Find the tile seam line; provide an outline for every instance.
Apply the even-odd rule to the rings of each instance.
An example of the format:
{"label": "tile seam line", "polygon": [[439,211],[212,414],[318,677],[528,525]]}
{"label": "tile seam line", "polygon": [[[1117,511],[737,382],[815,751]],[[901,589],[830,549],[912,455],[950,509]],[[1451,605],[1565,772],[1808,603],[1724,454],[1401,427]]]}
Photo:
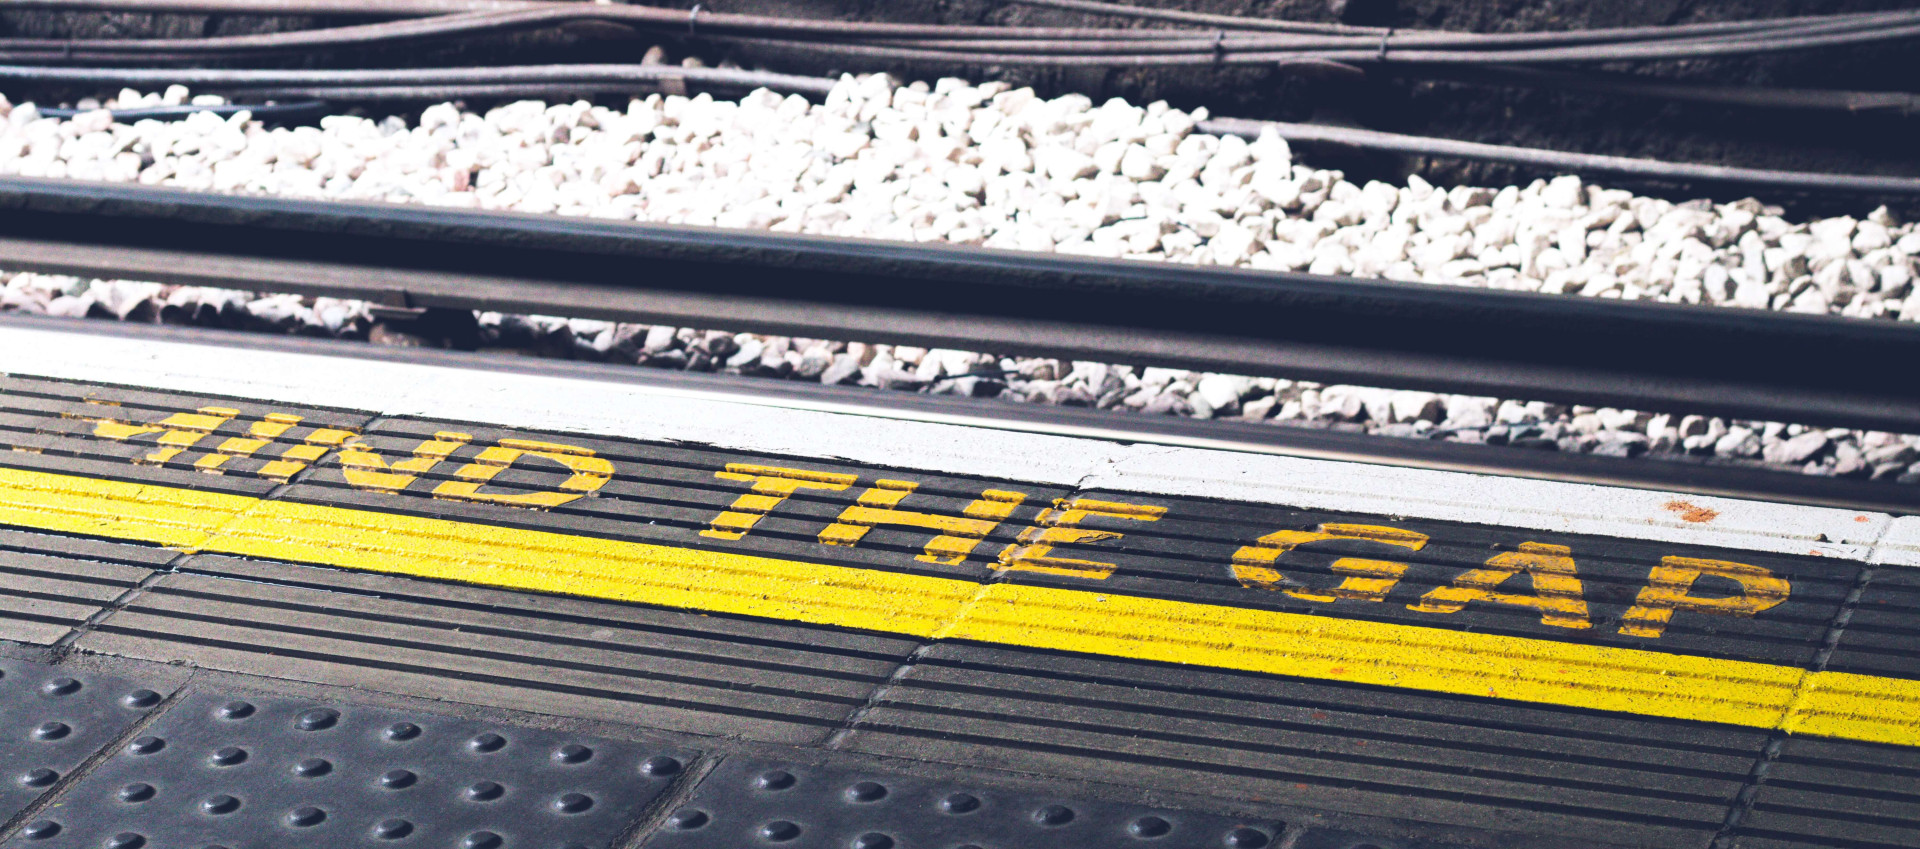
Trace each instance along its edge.
{"label": "tile seam line", "polygon": [[[995,584],[1005,579],[1006,569],[995,569],[965,600],[954,606],[954,613],[941,622],[910,651],[900,661],[848,716],[846,720],[820,743],[821,748],[840,752],[852,736],[893,690],[897,690],[908,673],[931,651],[959,626],[987,596]],[[1071,499],[1089,491],[1086,483],[1121,463],[1121,455],[1138,447],[1113,441],[1104,454],[1093,461],[1074,478],[1064,497]]]}
{"label": "tile seam line", "polygon": [[[217,526],[206,532],[204,537],[191,547],[182,547],[175,556],[170,558],[135,585],[112,600],[49,646],[57,659],[74,650],[77,643],[107,621],[128,608],[167,576],[179,573],[180,567],[203,552],[205,546],[225,531],[268,503],[278,499],[298,481],[303,480],[315,471],[316,465],[309,465],[253,500],[244,510],[233,513]],[[362,431],[369,429],[384,418],[378,414],[356,411],[368,418],[359,425]]]}
{"label": "tile seam line", "polygon": [[[840,750],[869,714],[880,706],[888,694],[899,685],[924,656],[945,640],[987,596],[993,585],[1003,580],[1006,570],[995,569],[985,582],[979,583],[966,599],[955,605],[953,613],[933,628],[929,635],[917,638],[918,643],[883,680],[876,684],[865,700],[849,714],[844,723],[829,734],[820,744],[823,749]],[[1077,484],[1068,491],[1068,498],[1081,490]]]}
{"label": "tile seam line", "polygon": [[203,537],[191,545],[176,549],[177,553],[134,585],[103,606],[53,643],[50,648],[57,658],[74,650],[79,641],[110,619],[131,606],[168,575],[177,574],[180,566],[200,553],[203,546],[215,539],[219,532],[233,524],[265,502],[266,498],[260,498],[243,510],[230,515],[218,525],[204,532]]}
{"label": "tile seam line", "polygon": [[[170,694],[122,733],[83,760],[46,791],[9,819],[0,822],[0,843],[13,843],[18,837],[17,832],[51,807],[102,765],[106,763],[129,742],[154,724],[192,694],[199,679],[199,670],[189,666],[187,676]],[[56,659],[53,668],[59,668],[61,661]]]}
{"label": "tile seam line", "polygon": [[1751,812],[1769,773],[1791,735],[1786,726],[1808,700],[1810,685],[1816,675],[1825,671],[1850,622],[1852,609],[1870,586],[1877,571],[1875,562],[1881,543],[1891,531],[1894,519],[1881,524],[1875,537],[1867,546],[1866,556],[1859,566],[1860,572],[1848,594],[1835,609],[1821,648],[1816,654],[1810,669],[1802,674],[1776,728],[1770,731],[1768,741],[1756,757],[1741,790],[1729,804],[1726,818],[1709,845],[1715,849],[1732,846],[1742,823]]}

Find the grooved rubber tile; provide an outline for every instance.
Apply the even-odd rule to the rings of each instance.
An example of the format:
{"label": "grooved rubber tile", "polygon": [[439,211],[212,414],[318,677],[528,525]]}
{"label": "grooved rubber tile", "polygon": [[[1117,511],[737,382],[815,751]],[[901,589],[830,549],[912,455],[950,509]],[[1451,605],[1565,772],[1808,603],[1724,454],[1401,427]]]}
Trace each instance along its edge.
{"label": "grooved rubber tile", "polygon": [[[1093,515],[1081,526],[1122,534],[1116,539],[1057,545],[1056,555],[1110,561],[1119,568],[1098,587],[1118,593],[1479,632],[1808,667],[1824,643],[1828,627],[1859,576],[1860,565],[1832,558],[1797,557],[1464,524],[1335,513],[1109,492],[1090,492],[1093,499],[1150,503],[1169,507],[1165,517],[1147,522]],[[1658,638],[1622,634],[1623,618],[1664,558],[1673,556],[1732,561],[1765,569],[1790,582],[1787,600],[1749,617],[1677,611]],[[1411,611],[1427,593],[1529,542],[1567,547],[1585,604],[1587,628],[1546,624],[1539,608],[1474,600],[1454,613]],[[1306,542],[1275,556],[1269,544],[1265,566],[1279,574],[1278,582],[1244,584],[1240,576],[1254,574],[1235,556],[1267,535],[1282,531],[1311,531],[1337,524],[1384,526],[1426,536],[1418,549],[1371,540],[1339,539]],[[1337,558],[1357,558],[1406,564],[1404,574],[1376,601],[1332,592],[1354,573],[1335,573]],[[1707,572],[1695,581],[1691,591],[1700,596],[1733,596],[1742,588],[1733,581]],[[1087,581],[1032,572],[1010,572],[1008,581],[1090,589]],[[1499,592],[1528,597],[1537,593],[1530,576],[1522,571],[1495,587]]]}
{"label": "grooved rubber tile", "polygon": [[843,742],[843,748],[867,753],[1106,781],[1351,813],[1668,849],[1708,845],[1768,739],[1763,730],[1639,718],[1349,685],[969,645],[939,644],[923,655],[884,692]]}
{"label": "grooved rubber tile", "polygon": [[1790,737],[1768,770],[1736,833],[1734,849],[1801,849],[1805,847],[1833,847],[1837,849],[1906,849],[1920,845],[1920,749],[1796,737]]}
{"label": "grooved rubber tile", "polygon": [[178,555],[176,551],[158,548],[0,529],[0,639],[44,645],[59,639]]}
{"label": "grooved rubber tile", "polygon": [[1220,816],[925,779],[873,771],[729,758],[707,776],[643,845],[649,849],[740,849],[751,846],[777,846],[786,849],[950,849],[985,846],[994,849],[1054,849],[1060,847],[1187,849],[1261,849],[1275,844],[1284,824],[1268,821],[1245,821]]}
{"label": "grooved rubber tile", "polygon": [[[5,465],[257,495],[270,491],[278,482],[259,476],[263,468],[322,429],[358,431],[371,419],[366,414],[229,399],[0,376],[0,447],[15,449],[0,460]],[[235,410],[238,414],[194,423],[201,430],[183,430],[158,424],[174,416],[195,413],[205,406]],[[98,435],[101,420],[141,426],[142,431],[116,439]],[[180,450],[168,458],[155,460],[171,430]],[[297,421],[267,422],[267,415],[298,416]],[[195,464],[213,463],[221,456],[215,474]],[[259,439],[242,447],[241,440]]]}
{"label": "grooved rubber tile", "polygon": [[88,651],[565,715],[589,717],[704,734],[733,735],[790,743],[816,743],[842,724],[914,649],[911,640],[571,598],[435,583],[396,577],[200,555],[78,641]]}
{"label": "grooved rubber tile", "polygon": [[[315,471],[287,491],[288,500],[341,505],[688,547],[770,555],[912,573],[984,580],[1001,552],[1037,514],[1067,492],[1062,488],[776,457],[559,434],[505,430],[452,423],[392,420],[373,425],[362,440],[386,464],[412,458],[415,448],[448,430],[474,437],[396,493],[352,488],[337,455],[326,458]],[[455,480],[482,451],[504,439],[532,440],[582,448],[611,463],[613,478],[589,495],[545,511],[447,498],[434,490]],[[821,544],[820,535],[879,480],[904,480],[917,485],[893,509],[958,518],[988,490],[1018,493],[1021,503],[974,544],[962,562],[946,564],[919,559],[938,530],[881,523],[870,525],[854,546]],[[738,539],[720,539],[700,533],[748,491],[752,483],[718,477],[731,463],[846,476],[838,489],[804,487],[783,499]],[[510,497],[558,490],[572,473],[553,459],[527,453],[489,479],[478,494]]]}
{"label": "grooved rubber tile", "polygon": [[[1787,729],[1799,733],[1905,742],[1920,738],[1920,571],[1899,565],[1875,568],[1840,635],[1815,688],[1823,694],[1839,694],[1852,697],[1849,707],[1824,704]],[[1883,736],[1859,737],[1861,731]]]}
{"label": "grooved rubber tile", "polygon": [[14,816],[50,790],[90,757],[130,730],[160,703],[173,686],[158,681],[138,682],[119,677],[30,662],[0,659],[0,772],[0,823]]}
{"label": "grooved rubber tile", "polygon": [[1858,601],[1826,668],[1834,671],[1920,680],[1920,570],[1909,567],[1893,566],[1877,568]]}
{"label": "grooved rubber tile", "polygon": [[468,849],[606,849],[681,775],[693,752],[411,712],[253,695],[197,693],[181,701],[116,753],[64,792],[56,804],[22,829],[6,846],[134,849],[217,846],[239,849],[370,846],[464,847]]}

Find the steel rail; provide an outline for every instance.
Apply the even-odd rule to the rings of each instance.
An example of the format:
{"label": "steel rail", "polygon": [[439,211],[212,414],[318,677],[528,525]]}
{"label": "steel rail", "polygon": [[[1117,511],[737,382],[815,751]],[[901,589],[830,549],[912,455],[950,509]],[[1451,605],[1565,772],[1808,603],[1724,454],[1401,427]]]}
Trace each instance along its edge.
{"label": "steel rail", "polygon": [[0,325],[89,335],[217,346],[233,350],[241,360],[249,350],[300,353],[367,361],[401,362],[470,370],[562,377],[643,386],[663,394],[885,419],[931,422],[1012,431],[1518,477],[1905,514],[1920,513],[1920,486],[1799,474],[1694,457],[1647,457],[1628,459],[1421,438],[1399,438],[1305,426],[1132,413],[783,380],[499,354],[394,347],[216,329],[94,321],[0,313]]}
{"label": "steel rail", "polygon": [[941,246],[420,207],[225,196],[146,187],[13,178],[0,183],[0,268],[379,300],[392,303],[574,316],[1071,358],[1505,397],[1920,433],[1920,384],[1895,366],[1920,360],[1920,327],[1908,324],[1706,307],[1634,303],[1515,292]]}

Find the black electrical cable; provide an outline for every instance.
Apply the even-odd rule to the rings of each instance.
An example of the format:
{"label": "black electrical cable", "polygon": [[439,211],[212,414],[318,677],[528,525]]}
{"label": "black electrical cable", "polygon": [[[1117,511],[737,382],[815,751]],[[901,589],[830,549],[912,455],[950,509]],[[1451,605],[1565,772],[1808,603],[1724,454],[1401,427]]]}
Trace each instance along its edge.
{"label": "black electrical cable", "polygon": [[[647,7],[610,6],[585,0],[8,0],[9,8],[103,11],[131,13],[184,12],[275,15],[347,15],[369,17],[425,17],[481,12],[551,10],[558,7],[643,10]],[[1036,6],[1069,7],[1123,17],[1161,19],[1219,29],[1380,35],[1384,29],[1160,10],[1093,0],[1006,0]],[[1790,28],[1836,18],[1890,13],[1852,13],[1848,15],[1820,15],[1770,19],[1570,31],[1560,35],[1575,36],[1590,32],[1602,37],[1668,37],[1661,34],[1751,31],[1769,28]],[[702,27],[732,19],[750,19],[754,16],[717,15],[710,12],[700,17]],[[840,30],[856,22],[811,21],[829,31]],[[651,9],[684,25],[687,16],[673,10]],[[868,24],[872,26],[912,27],[917,25]],[[1519,33],[1506,35],[1537,36],[1551,33]]]}
{"label": "black electrical cable", "polygon": [[[879,24],[851,27],[866,36],[853,45],[755,41],[748,42],[818,52],[849,51],[879,59],[908,57],[959,64],[987,62],[1054,65],[1163,65],[1310,61],[1383,62],[1398,75],[1497,83],[1543,85],[1705,102],[1832,109],[1910,109],[1913,96],[1903,92],[1822,92],[1687,86],[1615,75],[1574,75],[1538,68],[1520,69],[1487,64],[1485,60],[1533,57],[1542,59],[1633,58],[1630,52],[1649,47],[1664,54],[1800,48],[1814,38],[1852,42],[1900,36],[1920,25],[1914,12],[1883,12],[1650,28],[1638,27],[1562,32],[1468,35],[1440,32],[1400,32],[1396,40],[1361,38],[1362,52],[1314,52],[1317,48],[1355,44],[1352,27],[1338,32],[1340,38],[1217,31],[969,27]],[[345,45],[355,46],[593,19],[683,23],[676,12],[582,4],[488,2],[473,5],[495,10],[318,30],[198,39],[56,41],[33,39],[0,39],[0,61],[37,64],[88,61],[191,62],[197,53],[273,52]],[[773,29],[812,39],[820,35],[821,22],[747,16],[691,15],[710,35]],[[1472,52],[1435,55],[1414,48],[1459,47]],[[1609,38],[1652,39],[1648,42],[1591,47]],[[1529,44],[1552,55],[1491,50]],[[1080,8],[1127,9],[1113,4],[1070,0]],[[966,38],[925,38],[931,32],[966,34]],[[1588,53],[1568,55],[1568,48],[1589,45]],[[1276,56],[1261,51],[1269,47],[1288,51]],[[1905,31],[1885,25],[1907,21]],[[390,95],[368,88],[367,97]],[[1433,64],[1407,64],[1433,58]]]}
{"label": "black electrical cable", "polygon": [[1920,195],[1920,178],[1871,175],[1852,175],[1770,170],[1688,163],[1505,146],[1457,140],[1406,135],[1362,129],[1218,117],[1196,123],[1199,132],[1255,138],[1269,128],[1291,143],[1330,143],[1384,151],[1531,166],[1568,172],[1609,174],[1688,183],[1718,183],[1809,191],[1831,191],[1883,195]]}
{"label": "black electrical cable", "polygon": [[957,49],[926,49],[868,42],[822,42],[734,36],[709,36],[712,41],[843,58],[855,57],[878,61],[916,61],[957,66],[1100,67],[1182,67],[1228,65],[1255,66],[1310,59],[1357,64],[1485,64],[1642,61],[1687,59],[1859,45],[1898,40],[1920,39],[1920,22],[1907,26],[1794,38],[1777,38],[1718,41],[1661,42],[1643,45],[1614,45],[1513,50],[1385,50],[1379,45],[1362,49],[1324,49],[1238,51],[1217,49],[1162,53],[1099,53],[1089,50],[1066,54],[988,53]]}
{"label": "black electrical cable", "polygon": [[[212,87],[259,97],[296,97],[339,101],[362,100],[505,99],[632,91],[633,84],[677,80],[709,86],[758,87],[824,96],[837,82],[832,79],[740,70],[653,65],[551,65],[459,68],[354,70],[269,70],[72,68],[0,66],[0,79],[55,81],[74,84],[153,85],[181,84]],[[1330,126],[1221,118],[1199,122],[1200,132],[1256,137],[1269,127],[1291,142],[1335,144],[1418,155],[1507,163],[1560,172],[1606,174],[1685,183],[1713,183],[1808,191],[1832,191],[1887,195],[1920,195],[1920,178],[1751,169],[1516,147]]]}
{"label": "black electrical cable", "polygon": [[1766,109],[1836,111],[1855,113],[1895,113],[1903,115],[1920,114],[1920,92],[1836,90],[1723,85],[1682,82],[1631,74],[1596,72],[1569,72],[1522,66],[1481,65],[1477,66],[1415,66],[1389,65],[1387,71],[1403,77],[1483,85],[1534,87]]}
{"label": "black electrical cable", "polygon": [[[1153,8],[1102,0],[1003,0],[1016,5],[1088,12],[1137,20],[1157,20],[1215,29],[1369,35],[1377,37],[1390,33],[1398,35],[1421,32],[1378,27],[1291,21]],[[1681,25],[1598,28],[1553,32],[1507,33],[1483,34],[1485,38],[1534,37],[1556,35],[1600,40],[1623,37],[1637,38],[1744,32],[1770,28],[1791,29],[1839,17],[1835,15],[1812,15],[1739,21],[1707,22]],[[1854,15],[1874,15],[1897,14],[1867,12]]]}
{"label": "black electrical cable", "polygon": [[279,15],[344,15],[378,17],[421,17],[469,12],[511,10],[548,5],[569,0],[7,0],[7,8],[145,14],[173,13]]}
{"label": "black electrical cable", "polygon": [[1334,33],[1379,33],[1379,28],[1326,23],[1289,21],[1219,14],[1199,13],[1180,10],[1149,8],[1095,0],[1004,0],[1010,4],[1069,11],[1079,11],[1137,20],[1155,20],[1181,24],[1247,30]]}
{"label": "black electrical cable", "polygon": [[236,88],[298,87],[309,92],[331,87],[463,85],[621,83],[679,80],[699,84],[766,88],[823,94],[830,90],[835,80],[740,69],[647,65],[565,64],[561,65],[329,70],[67,68],[0,65],[0,80],[141,86],[185,85]]}
{"label": "black electrical cable", "polygon": [[[183,119],[193,114],[203,112],[226,117],[245,111],[258,119],[292,120],[323,114],[329,105],[320,99],[289,103],[195,105],[191,104],[139,107],[101,107],[119,121],[159,120],[168,121]],[[69,119],[94,110],[59,107],[36,107],[42,117]]]}
{"label": "black electrical cable", "polygon": [[[600,94],[635,94],[638,86],[663,83],[677,78],[664,76],[658,79],[639,81],[611,80],[588,80],[518,83],[456,83],[401,85],[283,85],[221,89],[237,95],[253,98],[312,98],[340,102],[421,102],[425,101],[551,99]],[[762,86],[745,83],[685,80],[705,88],[724,89],[766,88],[790,93],[823,95],[832,88],[832,80],[823,80],[816,84],[800,83]]]}

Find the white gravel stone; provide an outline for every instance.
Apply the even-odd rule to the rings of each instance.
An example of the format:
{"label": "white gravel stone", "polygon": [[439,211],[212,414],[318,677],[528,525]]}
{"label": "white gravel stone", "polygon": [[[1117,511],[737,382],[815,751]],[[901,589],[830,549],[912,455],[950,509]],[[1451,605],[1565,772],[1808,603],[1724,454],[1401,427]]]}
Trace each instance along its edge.
{"label": "white gravel stone", "polygon": [[1414,391],[1394,392],[1390,399],[1393,422],[1406,422],[1425,421],[1432,423],[1440,420],[1446,415],[1446,405],[1442,397],[1434,393]]}
{"label": "white gravel stone", "polygon": [[[952,80],[902,86],[883,76],[847,77],[819,102],[758,90],[734,102],[706,95],[638,97],[621,110],[579,103],[513,102],[477,115],[446,103],[425,108],[418,123],[335,114],[310,127],[269,127],[247,115],[117,123],[115,106],[222,102],[178,87],[150,94],[126,90],[69,120],[45,118],[34,104],[0,102],[0,173],[128,182],[237,193],[413,203],[919,241],[1334,274],[1599,297],[1920,321],[1920,231],[1885,211],[1796,222],[1756,200],[1675,203],[1593,185],[1571,175],[1511,187],[1433,186],[1419,177],[1361,185],[1301,162],[1271,129],[1252,142],[1193,132],[1201,112],[1068,95],[1046,100],[1029,90]],[[1619,454],[1683,449],[1822,473],[1917,477],[1912,436],[1871,443],[1862,434],[1527,402],[1267,380],[895,347],[485,314],[481,325],[505,344],[566,344],[576,353],[673,367],[722,368],[804,378],[1203,416],[1238,414],[1254,420],[1358,423],[1377,431],[1475,441],[1513,441]],[[364,335],[373,322],[363,303],[1,272],[0,308],[61,315],[243,322],[289,331]]]}
{"label": "white gravel stone", "polygon": [[1713,453],[1722,457],[1751,458],[1762,453],[1762,444],[1759,436],[1749,429],[1735,426],[1729,429],[1726,434],[1713,443]]}
{"label": "white gravel stone", "polygon": [[1251,387],[1251,379],[1232,375],[1208,374],[1201,378],[1197,385],[1197,393],[1215,410],[1237,409],[1241,398]]}
{"label": "white gravel stone", "polygon": [[1767,462],[1786,464],[1800,464],[1806,462],[1828,445],[1830,440],[1823,431],[1809,431],[1788,439],[1767,445],[1764,454]]}
{"label": "white gravel stone", "polygon": [[0,131],[0,173],[80,177],[260,194],[405,202],[913,240],[943,240],[994,247],[1297,270],[1581,295],[1920,320],[1911,295],[1920,257],[1920,233],[1882,211],[1795,223],[1756,201],[1671,203],[1587,184],[1573,175],[1502,188],[1349,182],[1342,173],[1300,166],[1286,142],[1269,130],[1253,142],[1193,133],[1195,116],[1159,103],[1138,106],[1115,99],[1097,107],[1077,94],[1042,100],[1030,90],[949,80],[903,87],[883,76],[848,77],[819,103],[759,90],[738,100],[652,95],[618,110],[585,103],[514,102],[477,115],[444,103],[425,109],[417,125],[340,115],[323,118],[317,127],[269,128],[245,115],[115,123],[110,108],[128,103],[210,101],[176,88],[149,94],[127,91],[68,121],[43,118],[31,103],[10,110]]}

